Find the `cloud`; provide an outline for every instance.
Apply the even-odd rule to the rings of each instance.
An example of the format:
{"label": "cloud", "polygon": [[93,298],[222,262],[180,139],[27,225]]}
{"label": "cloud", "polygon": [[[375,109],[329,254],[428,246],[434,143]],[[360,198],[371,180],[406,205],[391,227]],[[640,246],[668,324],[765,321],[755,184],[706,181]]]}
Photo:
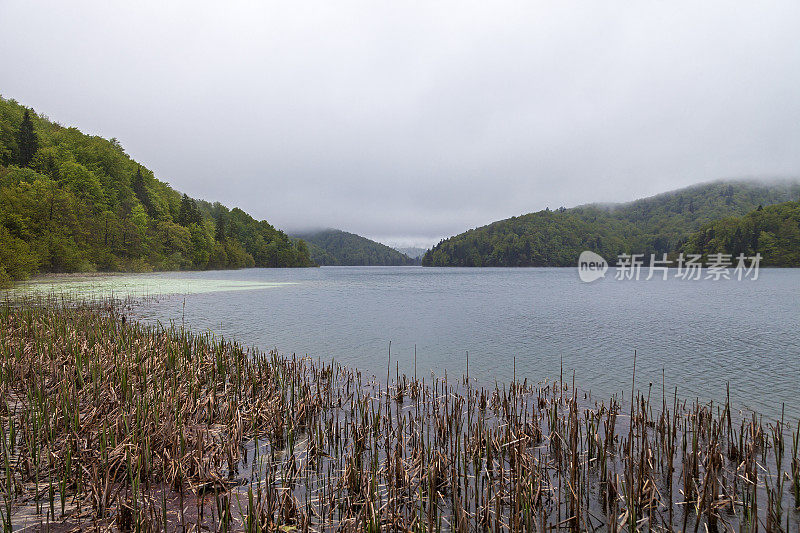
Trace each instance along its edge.
{"label": "cloud", "polygon": [[128,152],[177,188],[194,196],[238,206],[283,228],[335,227],[386,240],[428,243],[490,221],[535,210],[596,201],[624,201],[705,180],[727,177],[800,175],[800,49],[795,42],[800,3],[788,0],[763,5],[746,2],[419,2],[196,3],[7,2],[0,3],[1,92],[81,130],[120,139]]}

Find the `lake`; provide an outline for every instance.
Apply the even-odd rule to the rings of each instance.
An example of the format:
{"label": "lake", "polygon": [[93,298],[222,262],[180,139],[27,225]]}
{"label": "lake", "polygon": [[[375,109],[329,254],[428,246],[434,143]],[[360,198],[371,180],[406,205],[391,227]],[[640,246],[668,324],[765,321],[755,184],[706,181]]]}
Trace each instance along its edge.
{"label": "lake", "polygon": [[413,375],[416,345],[416,374],[463,376],[468,352],[470,377],[486,384],[507,383],[514,376],[534,382],[558,379],[563,365],[563,375],[599,399],[613,394],[629,396],[635,350],[637,385],[646,395],[652,382],[652,398],[661,398],[662,378],[670,400],[677,385],[679,398],[724,401],[728,382],[734,407],[752,409],[771,417],[780,416],[782,402],[788,419],[800,418],[800,269],[761,269],[758,280],[615,280],[611,270],[604,279],[584,284],[572,268],[518,268],[325,267],[310,269],[251,269],[235,271],[183,272],[97,277],[44,278],[15,290],[69,291],[81,294],[159,294],[158,299],[134,306],[130,313],[144,321],[181,324],[239,340],[244,344],[339,362],[385,378],[391,340],[391,368]]}

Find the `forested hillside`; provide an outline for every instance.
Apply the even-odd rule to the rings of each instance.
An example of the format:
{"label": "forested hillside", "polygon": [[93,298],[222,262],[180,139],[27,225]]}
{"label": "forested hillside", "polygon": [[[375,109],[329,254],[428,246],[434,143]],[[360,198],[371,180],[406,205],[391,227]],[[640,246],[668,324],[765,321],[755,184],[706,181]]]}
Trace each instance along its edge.
{"label": "forested hillside", "polygon": [[687,253],[697,253],[706,255],[716,253],[726,253],[736,257],[740,254],[753,257],[758,252],[762,257],[761,265],[768,266],[800,267],[800,202],[794,201],[758,208],[742,217],[730,217],[708,224],[690,237],[685,247]]}
{"label": "forested hillside", "polygon": [[673,253],[683,249],[693,234],[705,225],[726,217],[741,216],[760,206],[800,199],[800,183],[793,181],[768,183],[719,181],[687,188],[624,204],[610,205],[589,205],[568,209],[546,210],[500,221],[469,231],[442,241],[423,257],[424,266],[573,266],[582,250],[592,250],[607,258],[614,258],[621,253]]}
{"label": "forested hillside", "polygon": [[345,266],[378,266],[409,265],[414,264],[413,260],[407,256],[385,245],[355,234],[335,229],[295,233],[295,237],[303,239],[308,245],[311,259],[318,264],[332,266],[340,265]]}
{"label": "forested hillside", "polygon": [[0,97],[0,282],[24,278],[35,272],[119,271],[231,268],[254,266],[273,267],[312,266],[305,243],[293,243],[286,235],[265,221],[258,221],[241,210],[194,200],[155,178],[152,172],[129,157],[119,142],[85,134],[76,129],[61,126],[11,100]]}

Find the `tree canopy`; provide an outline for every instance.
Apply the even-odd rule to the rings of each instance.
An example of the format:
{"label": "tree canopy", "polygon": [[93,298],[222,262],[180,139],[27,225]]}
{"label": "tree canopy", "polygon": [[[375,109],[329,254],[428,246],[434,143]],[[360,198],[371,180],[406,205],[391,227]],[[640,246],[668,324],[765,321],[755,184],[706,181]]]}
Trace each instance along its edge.
{"label": "tree canopy", "polygon": [[390,247],[355,234],[335,229],[322,230],[297,234],[295,236],[307,242],[312,260],[318,264],[333,266],[387,266],[410,265],[414,264],[414,260]]}
{"label": "tree canopy", "polygon": [[[300,267],[313,265],[306,247],[289,239],[287,235],[266,222],[256,220],[242,210],[194,199],[178,192],[154,176],[152,172],[129,157],[116,139],[108,140],[57,124],[12,100],[0,97],[0,282],[24,278],[36,272],[133,271],[249,267]],[[218,230],[216,224],[225,219],[227,226]]]}
{"label": "tree canopy", "polygon": [[761,266],[800,267],[800,202],[793,201],[763,207],[759,207],[742,217],[729,217],[708,224],[690,237],[685,247],[686,252],[706,255],[721,253],[730,255],[735,258],[741,254],[751,257],[759,253],[762,257]]}
{"label": "tree canopy", "polygon": [[422,263],[427,266],[574,266],[582,250],[591,250],[610,260],[622,253],[663,254],[676,254],[684,249],[691,236],[705,225],[727,217],[743,215],[761,205],[800,199],[800,182],[786,182],[769,183],[720,181],[687,188],[624,204],[612,205],[587,205],[569,209],[545,210],[500,221],[471,230],[442,241],[425,254]]}

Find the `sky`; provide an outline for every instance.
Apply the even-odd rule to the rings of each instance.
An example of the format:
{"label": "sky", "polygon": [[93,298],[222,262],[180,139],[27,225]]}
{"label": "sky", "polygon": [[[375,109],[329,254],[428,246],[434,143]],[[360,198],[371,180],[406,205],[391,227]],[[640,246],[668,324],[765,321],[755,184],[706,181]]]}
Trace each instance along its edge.
{"label": "sky", "polygon": [[550,207],[631,200],[717,178],[800,177],[800,3],[795,0],[755,2],[678,0],[510,2],[293,1],[289,2],[47,2],[0,0],[0,92],[60,122],[106,138],[116,137],[131,156],[183,193],[241,208],[286,230],[336,227],[395,245],[429,246],[450,235],[497,220]]}

